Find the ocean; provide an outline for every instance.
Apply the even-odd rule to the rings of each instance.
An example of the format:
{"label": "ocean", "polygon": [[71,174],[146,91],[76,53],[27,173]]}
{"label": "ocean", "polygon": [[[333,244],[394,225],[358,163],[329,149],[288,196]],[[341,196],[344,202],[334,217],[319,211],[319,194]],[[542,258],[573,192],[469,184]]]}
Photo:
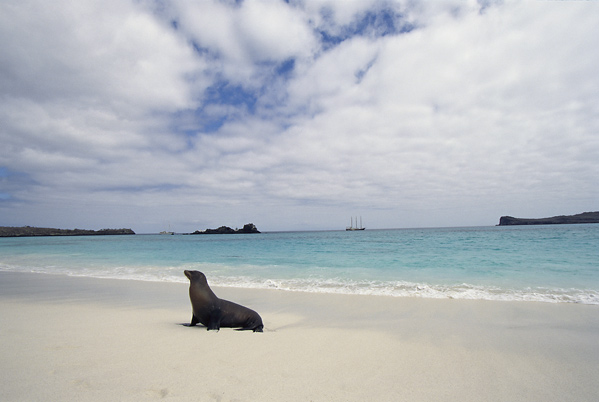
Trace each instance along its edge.
{"label": "ocean", "polygon": [[566,225],[402,229],[386,230],[289,232],[221,235],[152,235],[0,238],[0,271],[26,272],[147,281],[187,282],[182,270],[199,270],[205,273],[211,286],[271,289],[290,291],[438,298],[555,302],[599,304],[599,224]]}

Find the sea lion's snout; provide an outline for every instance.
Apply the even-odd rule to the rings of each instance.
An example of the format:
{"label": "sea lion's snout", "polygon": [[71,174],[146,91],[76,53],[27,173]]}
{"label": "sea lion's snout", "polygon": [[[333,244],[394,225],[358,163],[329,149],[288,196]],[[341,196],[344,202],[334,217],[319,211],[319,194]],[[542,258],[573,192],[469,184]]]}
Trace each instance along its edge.
{"label": "sea lion's snout", "polygon": [[184,273],[187,278],[191,281],[197,283],[207,283],[205,276],[202,272],[194,270],[192,271],[188,270],[184,270]]}

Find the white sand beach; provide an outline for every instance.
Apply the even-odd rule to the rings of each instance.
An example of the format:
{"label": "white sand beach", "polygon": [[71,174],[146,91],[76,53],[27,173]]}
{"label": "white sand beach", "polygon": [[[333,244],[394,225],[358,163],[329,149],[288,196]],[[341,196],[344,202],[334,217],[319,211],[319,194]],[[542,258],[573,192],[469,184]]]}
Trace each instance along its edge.
{"label": "white sand beach", "polygon": [[181,326],[192,317],[186,284],[94,279],[50,275],[0,272],[0,401],[72,400],[83,401],[121,400],[126,401],[166,400],[181,401],[524,401],[596,401],[599,394],[599,306],[526,302],[500,302],[334,295],[223,288],[213,288],[217,296],[243,304],[259,312],[265,323],[265,333],[242,332],[224,328],[219,332]]}

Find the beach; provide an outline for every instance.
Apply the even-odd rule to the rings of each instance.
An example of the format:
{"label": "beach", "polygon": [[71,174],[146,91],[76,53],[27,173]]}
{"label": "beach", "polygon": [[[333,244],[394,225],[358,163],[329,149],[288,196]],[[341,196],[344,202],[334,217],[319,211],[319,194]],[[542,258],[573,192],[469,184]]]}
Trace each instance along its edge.
{"label": "beach", "polygon": [[87,278],[45,274],[0,272],[0,401],[68,400],[89,401],[111,400],[244,401],[348,401],[381,400],[430,401],[595,401],[599,392],[599,306],[566,303],[512,302],[329,294],[234,288],[213,288],[218,297],[234,301],[260,312],[265,325],[264,333],[243,332],[225,328],[218,332],[180,325],[189,322],[191,315],[187,284]]}

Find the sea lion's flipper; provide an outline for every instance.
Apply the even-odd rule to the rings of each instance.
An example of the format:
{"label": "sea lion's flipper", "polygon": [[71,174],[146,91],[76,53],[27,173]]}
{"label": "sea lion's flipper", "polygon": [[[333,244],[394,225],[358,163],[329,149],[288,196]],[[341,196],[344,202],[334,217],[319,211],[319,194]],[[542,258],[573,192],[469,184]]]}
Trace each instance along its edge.
{"label": "sea lion's flipper", "polygon": [[263,332],[263,325],[257,325],[259,326],[252,325],[250,326],[243,327],[239,328],[236,328],[236,331],[242,331],[251,330],[254,332]]}
{"label": "sea lion's flipper", "polygon": [[192,318],[190,323],[189,326],[194,326],[200,321],[194,316],[196,315],[192,314]]}
{"label": "sea lion's flipper", "polygon": [[212,330],[216,330],[219,331],[220,329],[220,325],[221,321],[222,313],[221,309],[217,308],[218,309],[214,309],[210,312],[209,321],[207,328],[208,331]]}

